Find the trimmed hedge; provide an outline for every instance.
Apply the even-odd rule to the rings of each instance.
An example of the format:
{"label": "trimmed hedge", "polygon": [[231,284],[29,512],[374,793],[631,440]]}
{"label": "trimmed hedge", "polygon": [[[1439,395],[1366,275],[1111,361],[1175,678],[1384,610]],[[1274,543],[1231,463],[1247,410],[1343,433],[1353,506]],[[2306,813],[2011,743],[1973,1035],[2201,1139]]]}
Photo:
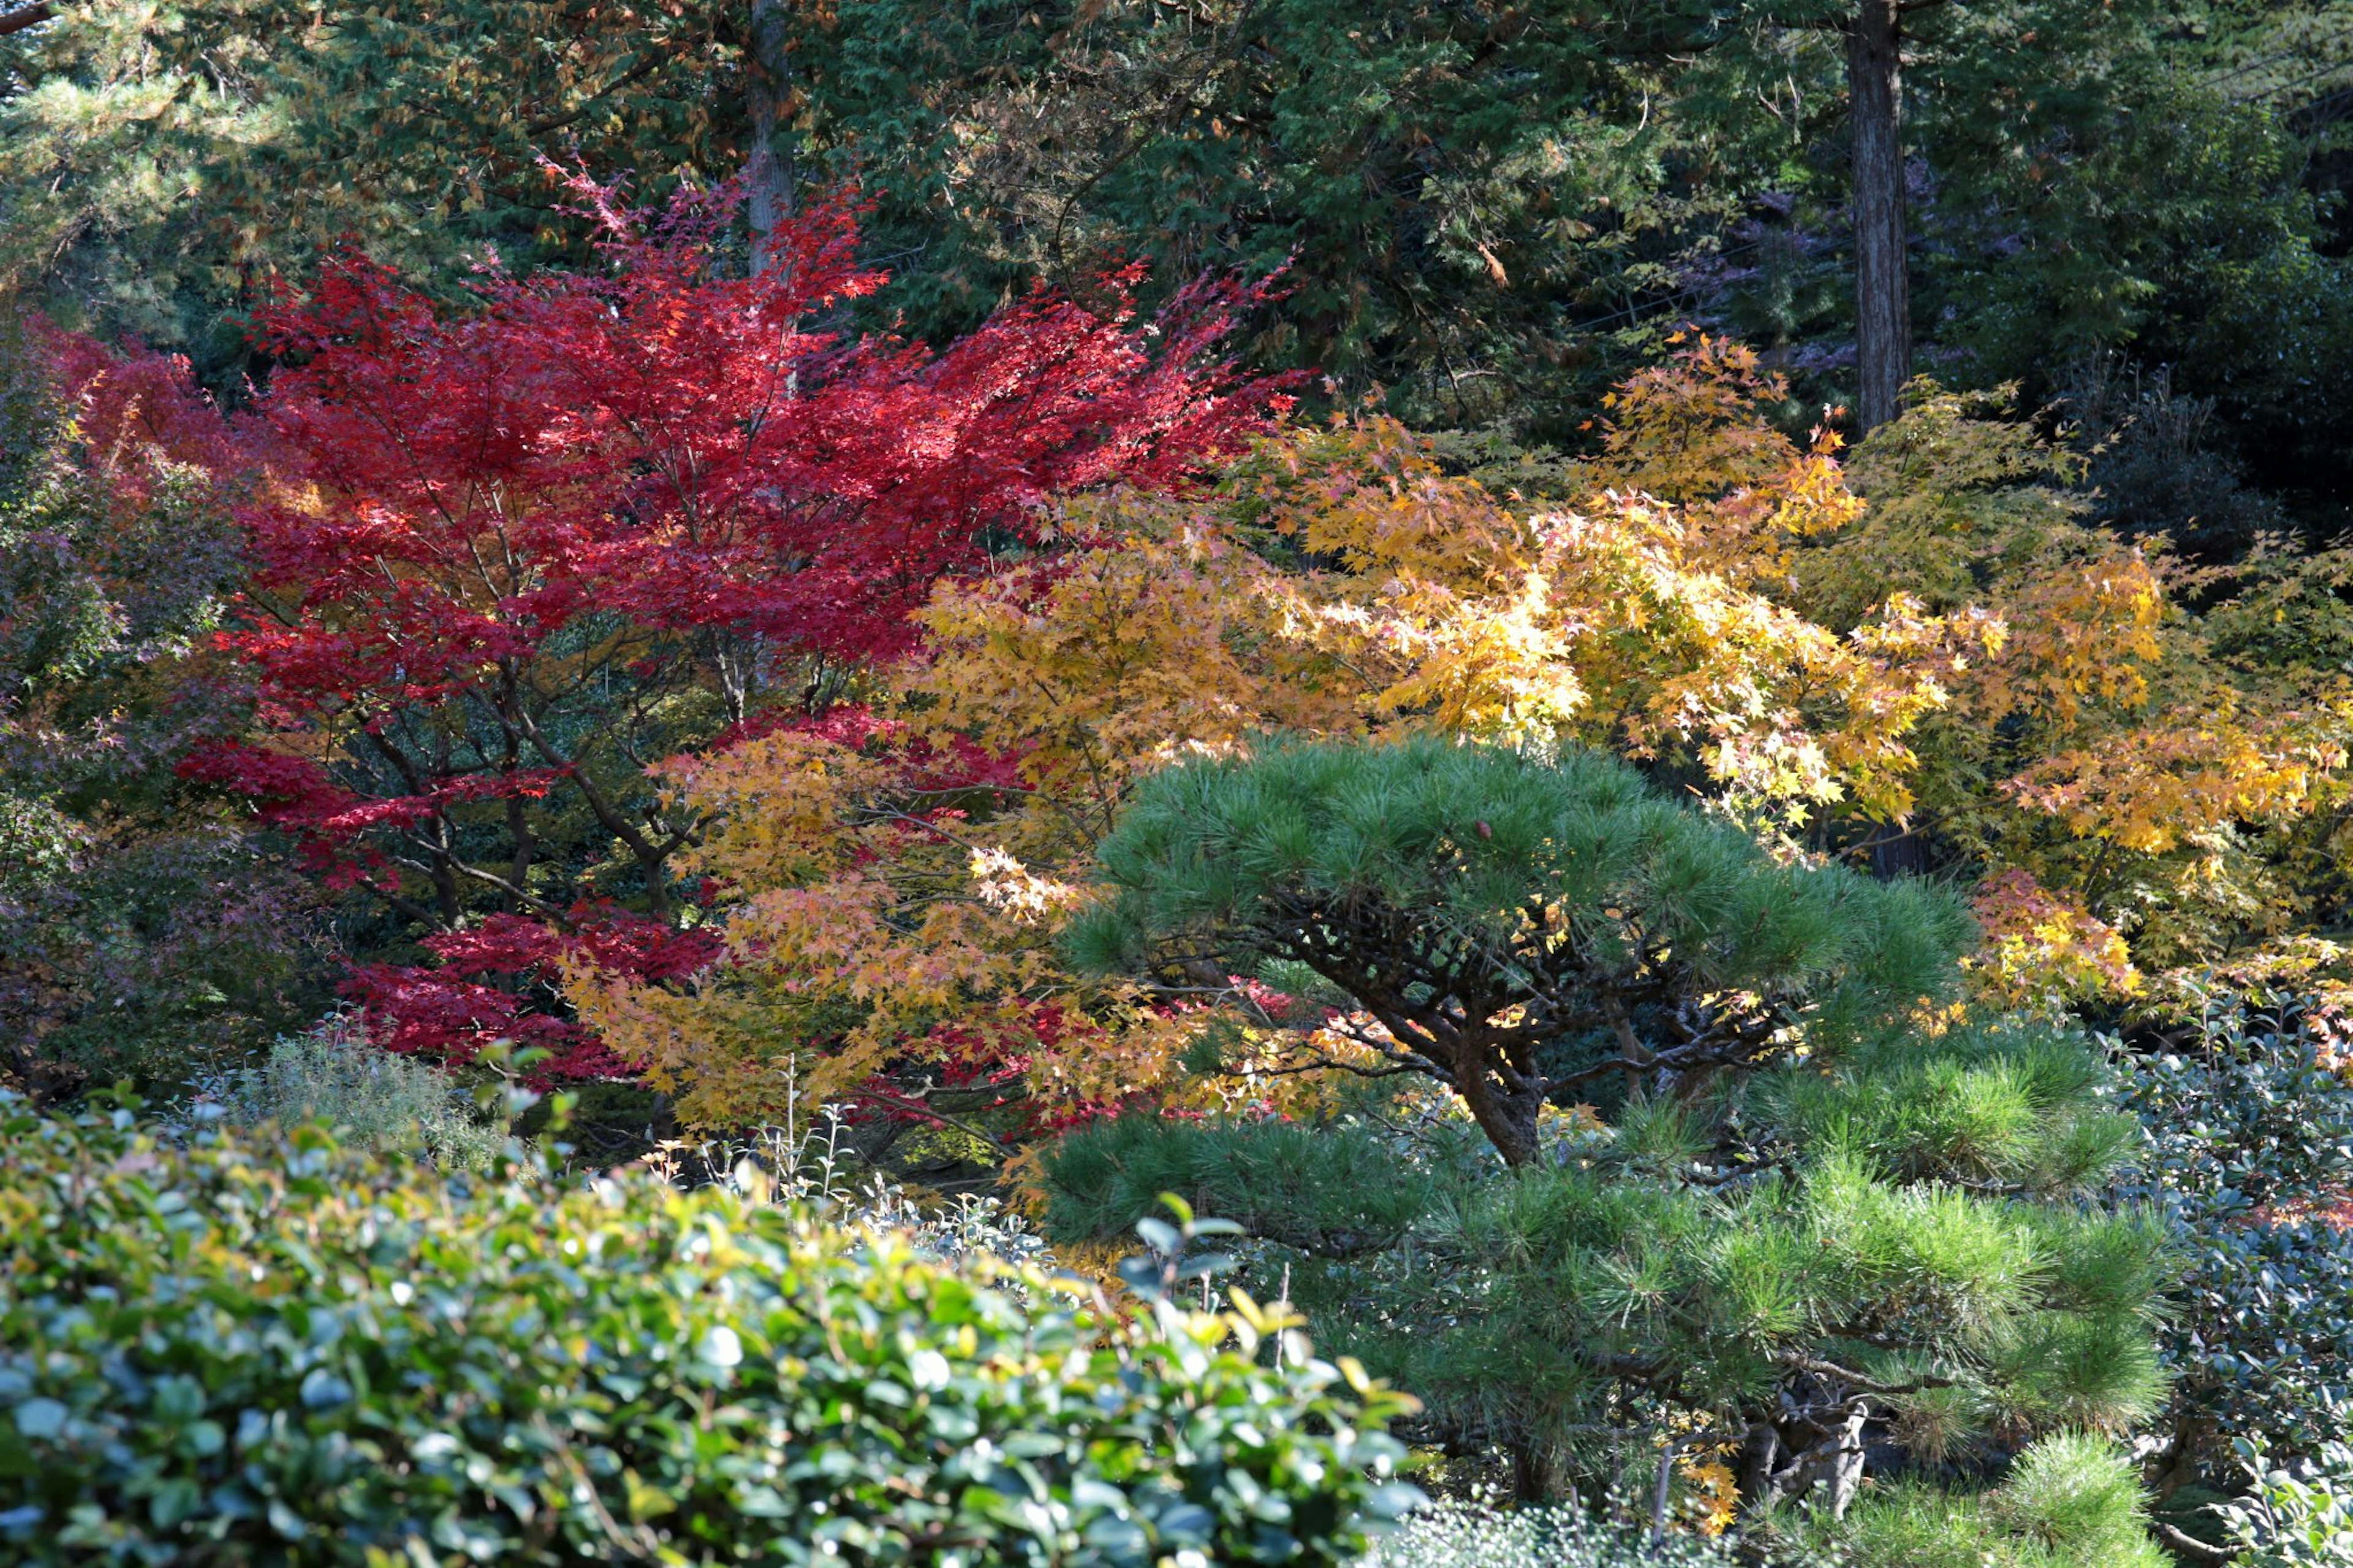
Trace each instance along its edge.
{"label": "trimmed hedge", "polygon": [[[13,1561],[164,1563],[525,1563],[1328,1564],[1352,1560],[1375,1525],[1419,1496],[1381,1480],[1400,1451],[1378,1428],[1409,1402],[1366,1384],[1351,1365],[1255,1354],[1257,1323],[1174,1310],[1121,1321],[1073,1282],[991,1263],[925,1261],[896,1237],[840,1229],[807,1208],[626,1178],[567,1186],[515,1154],[490,1175],[450,1174],[340,1147],[322,1130],[294,1128],[276,1145],[210,1131],[181,1149],[158,1141],[127,1111],[53,1119],[0,1095],[0,1554]],[[1025,1308],[998,1283],[1017,1283],[1045,1307]]]}

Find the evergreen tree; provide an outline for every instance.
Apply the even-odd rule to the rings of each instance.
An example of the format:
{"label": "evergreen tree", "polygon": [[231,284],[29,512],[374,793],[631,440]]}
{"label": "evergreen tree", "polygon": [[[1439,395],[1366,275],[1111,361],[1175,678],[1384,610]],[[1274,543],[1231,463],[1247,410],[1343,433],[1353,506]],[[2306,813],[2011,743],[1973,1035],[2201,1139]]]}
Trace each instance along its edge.
{"label": "evergreen tree", "polygon": [[142,0],[142,4],[37,5],[0,15],[0,291],[30,295],[65,323],[188,351],[210,379],[246,361],[249,314],[269,299],[274,277],[308,279],[326,247],[349,237],[427,288],[448,290],[493,250],[509,265],[586,256],[587,230],[551,219],[545,156],[575,157],[658,198],[681,180],[705,184],[736,173],[744,157],[740,20],[733,7],[676,7],[621,0],[464,0],[421,8],[268,0]]}
{"label": "evergreen tree", "polygon": [[[1303,744],[1168,771],[1147,781],[1099,856],[1117,895],[1078,922],[1072,937],[1082,962],[1104,969],[1177,952],[1222,973],[1306,973],[1366,1019],[1345,1037],[1360,1070],[1424,1077],[1456,1094],[1509,1164],[1536,1161],[1540,1109],[1590,1098],[1607,1079],[1689,1100],[1721,1078],[1887,1036],[1941,989],[1970,931],[1959,903],[1923,882],[1877,883],[1844,868],[1776,864],[1743,832],[1649,795],[1635,772],[1599,753],[1574,750],[1552,763],[1500,751],[1426,740],[1389,749]],[[1300,1065],[1345,1061],[1309,1039]]]}
{"label": "evergreen tree", "polygon": [[2168,1264],[2160,1227],[2083,1203],[2132,1142],[2132,1124],[2103,1103],[2104,1060],[2080,1037],[1942,1012],[1968,924],[1937,890],[1775,860],[1730,826],[1654,796],[1620,763],[1577,752],[1555,761],[1427,741],[1387,747],[1293,745],[1176,768],[1150,781],[1101,856],[1113,892],[1072,933],[1085,957],[1152,968],[1173,984],[1249,973],[1311,1005],[1264,1000],[1235,1029],[1296,1037],[1292,1064],[1433,1082],[1461,1101],[1505,1166],[1443,1116],[1424,1134],[1374,1100],[1335,1121],[1191,1124],[1131,1116],[1067,1140],[1048,1160],[1056,1226],[1066,1235],[1114,1233],[1166,1190],[1248,1224],[1261,1240],[1250,1289],[1288,1291],[1326,1343],[1358,1355],[1430,1402],[1435,1441],[1510,1447],[1530,1492],[1608,1476],[1631,1447],[1693,1446],[1725,1453],[1751,1510],[1820,1492],[1843,1513],[1866,1469],[1968,1468],[2041,1432],[2118,1429],[2150,1408],[2161,1387],[2147,1320]]}

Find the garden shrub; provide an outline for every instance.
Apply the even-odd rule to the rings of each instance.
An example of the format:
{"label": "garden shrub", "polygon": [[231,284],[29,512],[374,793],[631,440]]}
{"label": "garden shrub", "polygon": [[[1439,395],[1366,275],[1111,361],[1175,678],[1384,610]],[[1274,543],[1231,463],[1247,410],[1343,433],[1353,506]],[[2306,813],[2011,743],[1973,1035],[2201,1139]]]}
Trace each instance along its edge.
{"label": "garden shrub", "polygon": [[2317,1454],[2294,1466],[2275,1464],[2253,1443],[2242,1438],[2237,1446],[2253,1483],[2248,1496],[2220,1509],[2244,1568],[2307,1568],[2353,1564],[2353,1447],[2335,1442],[2323,1445]]}
{"label": "garden shrub", "polygon": [[2206,997],[2182,1049],[2128,1059],[2125,1102],[2140,1116],[2149,1150],[2123,1194],[2166,1209],[2186,1259],[2163,1343],[2174,1373],[2166,1434],[2179,1480],[2202,1471],[2218,1479],[2236,1480],[2233,1441],[2250,1439],[2282,1458],[2310,1456],[2353,1427],[2353,1212],[2346,1207],[2348,1171],[2353,1168],[2353,1091],[2326,1026],[2293,1000],[2219,995]]}
{"label": "garden shrub", "polygon": [[496,1160],[507,1141],[506,1130],[476,1107],[470,1095],[433,1062],[385,1050],[374,1045],[359,1017],[339,1015],[301,1034],[279,1037],[259,1062],[196,1079],[191,1120],[213,1118],[239,1128],[314,1121],[332,1129],[344,1141],[378,1149],[413,1148],[446,1168],[486,1171]]}
{"label": "garden shrub", "polygon": [[1265,1317],[1183,1313],[1167,1299],[1130,1318],[1032,1268],[1020,1280],[1043,1308],[1026,1308],[997,1285],[1002,1264],[926,1261],[893,1235],[839,1227],[808,1205],[752,1201],[719,1186],[682,1192],[643,1172],[566,1185],[517,1152],[480,1175],[343,1147],[317,1127],[295,1127],[278,1147],[212,1129],[175,1147],[122,1109],[47,1119],[11,1096],[0,1100],[0,1554],[33,1563],[633,1563],[1024,1564],[1335,1563],[1362,1549],[1367,1525],[1419,1498],[1381,1479],[1398,1450],[1380,1427],[1407,1403],[1366,1384],[1352,1363],[1255,1353]]}
{"label": "garden shrub", "polygon": [[1577,1506],[1535,1507],[1499,1512],[1457,1502],[1414,1511],[1364,1560],[1363,1568],[1727,1568],[1736,1561],[1727,1542],[1674,1533],[1654,1542],[1647,1528],[1599,1520]]}

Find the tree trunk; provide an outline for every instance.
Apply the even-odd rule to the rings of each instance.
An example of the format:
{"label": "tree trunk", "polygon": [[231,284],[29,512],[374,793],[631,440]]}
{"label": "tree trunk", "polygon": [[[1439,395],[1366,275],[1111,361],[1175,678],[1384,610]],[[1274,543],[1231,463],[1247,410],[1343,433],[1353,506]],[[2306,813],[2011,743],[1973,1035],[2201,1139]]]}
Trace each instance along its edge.
{"label": "tree trunk", "polygon": [[1503,1444],[1511,1459],[1514,1498],[1519,1504],[1535,1506],[1558,1502],[1571,1496],[1571,1475],[1567,1463],[1567,1455],[1558,1443],[1523,1430]]}
{"label": "tree trunk", "polygon": [[793,211],[797,172],[789,145],[780,148],[781,122],[789,83],[789,57],[784,8],[787,0],[752,0],[751,54],[747,61],[748,103],[752,142],[745,172],[746,214],[752,236],[751,266],[754,275],[765,270],[775,258],[772,237],[776,225]]}
{"label": "tree trunk", "polygon": [[1848,32],[1852,147],[1852,214],[1856,257],[1857,344],[1860,377],[1859,431],[1864,433],[1896,417],[1910,371],[1911,344],[1905,231],[1905,175],[1901,138],[1901,0],[1861,0]]}
{"label": "tree trunk", "polygon": [[1924,840],[1918,831],[1892,823],[1873,824],[1867,842],[1873,875],[1883,881],[1922,874],[1926,868]]}
{"label": "tree trunk", "polygon": [[1508,1166],[1519,1167],[1535,1164],[1541,1156],[1540,1120],[1545,1096],[1535,1089],[1512,1089],[1501,1082],[1482,1052],[1474,1045],[1465,1048],[1454,1068],[1455,1080],[1466,1108]]}
{"label": "tree trunk", "polygon": [[1866,1450],[1862,1436],[1868,1419],[1866,1401],[1855,1396],[1835,1404],[1814,1379],[1802,1384],[1802,1394],[1786,1387],[1779,1393],[1776,1415],[1753,1420],[1744,1435],[1736,1471],[1742,1510],[1754,1517],[1802,1500],[1819,1487],[1824,1488],[1831,1518],[1841,1518],[1857,1495],[1863,1479]]}

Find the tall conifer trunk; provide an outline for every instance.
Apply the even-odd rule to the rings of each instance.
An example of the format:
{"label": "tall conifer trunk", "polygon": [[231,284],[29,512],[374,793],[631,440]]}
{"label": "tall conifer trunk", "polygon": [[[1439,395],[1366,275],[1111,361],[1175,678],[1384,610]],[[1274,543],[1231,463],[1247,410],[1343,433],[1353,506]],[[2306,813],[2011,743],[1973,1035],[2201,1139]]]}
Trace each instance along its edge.
{"label": "tall conifer trunk", "polygon": [[771,236],[777,223],[793,211],[797,174],[789,149],[777,146],[789,81],[789,56],[784,9],[787,0],[753,0],[750,57],[747,62],[748,104],[752,140],[745,174],[746,214],[752,235],[752,269],[756,274],[765,270],[773,258]]}
{"label": "tall conifer trunk", "polygon": [[1911,343],[1905,230],[1905,179],[1901,138],[1901,0],[1861,0],[1848,32],[1852,147],[1852,212],[1856,253],[1856,287],[1861,432],[1894,419],[1910,370]]}

